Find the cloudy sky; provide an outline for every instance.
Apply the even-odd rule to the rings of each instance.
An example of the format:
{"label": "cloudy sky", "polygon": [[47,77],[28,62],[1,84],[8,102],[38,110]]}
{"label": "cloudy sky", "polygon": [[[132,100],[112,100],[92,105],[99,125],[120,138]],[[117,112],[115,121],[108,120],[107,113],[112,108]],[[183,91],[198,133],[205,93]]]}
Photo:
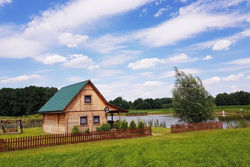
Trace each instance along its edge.
{"label": "cloudy sky", "polygon": [[222,92],[231,92],[239,90],[250,91],[250,0],[200,0],[196,1],[186,0],[63,0],[0,0],[0,87],[23,87],[31,85],[60,87],[88,79],[92,81],[108,100],[121,96],[128,100],[133,100],[139,97],[145,98],[170,97],[175,80],[173,70],[175,66],[184,71],[200,77],[208,91],[213,95]]}

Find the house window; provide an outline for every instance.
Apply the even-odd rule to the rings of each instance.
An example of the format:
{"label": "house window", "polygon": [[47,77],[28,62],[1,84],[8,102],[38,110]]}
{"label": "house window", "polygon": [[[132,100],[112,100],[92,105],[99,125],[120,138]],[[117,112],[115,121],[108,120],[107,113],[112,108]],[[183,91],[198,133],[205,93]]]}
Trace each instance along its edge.
{"label": "house window", "polygon": [[80,117],[80,125],[87,125],[87,117],[85,115],[84,117]]}
{"label": "house window", "polygon": [[85,101],[85,103],[91,103],[91,96],[90,95],[86,95],[84,99]]}
{"label": "house window", "polygon": [[100,117],[98,116],[94,116],[93,118],[93,122],[96,123],[100,123]]}

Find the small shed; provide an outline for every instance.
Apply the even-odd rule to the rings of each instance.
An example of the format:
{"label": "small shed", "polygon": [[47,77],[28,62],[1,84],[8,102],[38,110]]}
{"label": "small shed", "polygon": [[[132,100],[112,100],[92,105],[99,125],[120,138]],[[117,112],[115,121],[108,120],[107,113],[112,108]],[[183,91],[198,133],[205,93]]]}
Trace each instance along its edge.
{"label": "small shed", "polygon": [[[43,105],[39,112],[43,114],[43,131],[47,133],[71,133],[74,126],[79,126],[82,131],[85,131],[88,127],[90,131],[95,131],[96,127],[101,126],[101,124],[109,122],[109,123],[113,124],[113,114],[117,112],[121,121],[121,113],[128,112],[127,110],[121,108],[111,104],[107,102],[107,101],[90,80],[87,80],[82,82],[63,87]],[[108,121],[108,117],[107,117],[110,112],[112,119]]]}

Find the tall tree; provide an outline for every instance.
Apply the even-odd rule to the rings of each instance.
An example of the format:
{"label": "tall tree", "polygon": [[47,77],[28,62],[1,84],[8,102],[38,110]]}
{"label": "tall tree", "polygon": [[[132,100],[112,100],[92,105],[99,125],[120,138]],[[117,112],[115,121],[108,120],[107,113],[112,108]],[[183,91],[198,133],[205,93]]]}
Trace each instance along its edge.
{"label": "tall tree", "polygon": [[191,74],[188,75],[181,71],[180,71],[176,68],[175,67],[176,79],[175,86],[173,90],[173,104],[174,110],[177,116],[182,120],[186,122],[198,122],[207,121],[207,120],[212,118],[213,112],[214,102],[213,104],[213,99],[205,89],[202,84],[202,82],[198,77],[194,78]]}

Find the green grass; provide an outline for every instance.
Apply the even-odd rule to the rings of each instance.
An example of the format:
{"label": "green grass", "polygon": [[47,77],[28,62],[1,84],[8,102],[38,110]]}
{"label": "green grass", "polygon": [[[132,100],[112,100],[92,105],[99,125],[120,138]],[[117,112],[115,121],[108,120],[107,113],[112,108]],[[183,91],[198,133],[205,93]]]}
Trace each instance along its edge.
{"label": "green grass", "polygon": [[99,167],[103,166],[136,167],[149,167],[154,166],[165,167],[169,166],[173,167],[177,166],[184,167],[194,166],[197,167],[201,166],[212,167],[231,167],[247,167],[250,163],[250,128],[240,129],[214,130],[203,131],[173,134],[170,133],[169,129],[161,128],[154,128],[153,130],[154,136],[131,139],[110,140],[67,145],[41,148],[26,150],[0,153],[0,166],[6,167],[11,166],[15,167],[40,166],[60,166],[71,167],[78,166]]}
{"label": "green grass", "polygon": [[32,114],[34,115],[22,116],[16,116],[12,117],[8,116],[0,116],[0,121],[2,119],[6,119],[11,120],[9,119],[13,120],[16,120],[21,118],[23,121],[36,120],[41,120],[42,118],[42,114]]}
{"label": "green grass", "polygon": [[45,134],[42,129],[42,127],[35,127],[33,128],[25,128],[23,129],[23,133],[21,134],[8,134],[0,135],[0,139],[13,138],[19,137],[34,136],[43,135]]}
{"label": "green grass", "polygon": [[[233,106],[217,106],[214,108],[214,112],[217,113],[222,113],[220,112],[225,111],[227,113],[249,113],[250,111],[250,105],[237,105]],[[173,109],[174,108],[169,108],[165,109],[149,109],[141,110],[139,109],[129,110],[129,113],[134,114],[141,114],[139,113],[146,114],[170,114],[174,112]]]}
{"label": "green grass", "polygon": [[146,114],[144,113],[151,114],[169,114],[173,113],[173,109],[172,108],[169,108],[165,109],[152,109],[138,110],[140,109],[129,110],[129,113],[134,114],[140,114],[138,113]]}
{"label": "green grass", "polygon": [[214,112],[220,112],[224,111],[228,113],[249,113],[250,111],[250,105],[234,105],[230,106],[216,106],[214,110]]}

